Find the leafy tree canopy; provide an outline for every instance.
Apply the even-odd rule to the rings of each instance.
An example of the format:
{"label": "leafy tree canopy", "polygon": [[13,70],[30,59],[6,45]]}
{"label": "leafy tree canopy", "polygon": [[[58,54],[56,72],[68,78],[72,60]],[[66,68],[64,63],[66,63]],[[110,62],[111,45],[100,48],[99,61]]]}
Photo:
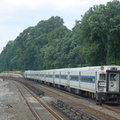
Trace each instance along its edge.
{"label": "leafy tree canopy", "polygon": [[120,9],[120,1],[114,0],[115,1],[109,2],[105,5],[96,5],[92,7],[83,15],[81,20],[76,20],[75,25],[71,31],[64,25],[63,19],[58,16],[55,17],[53,16],[47,20],[43,20],[39,22],[36,26],[30,27],[26,29],[13,41],[9,41],[8,43],[0,55],[0,71],[19,70],[26,70],[30,69],[34,70],[45,69],[62,68],[67,67],[93,66],[98,65],[106,65],[114,63],[120,66],[120,52],[119,54],[120,46],[120,13],[119,15]]}

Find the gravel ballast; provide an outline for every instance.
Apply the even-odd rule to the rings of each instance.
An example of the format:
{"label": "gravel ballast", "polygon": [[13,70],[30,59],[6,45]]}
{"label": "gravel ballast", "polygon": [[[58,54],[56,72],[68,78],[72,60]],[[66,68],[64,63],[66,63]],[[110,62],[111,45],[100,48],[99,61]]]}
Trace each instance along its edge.
{"label": "gravel ballast", "polygon": [[18,90],[15,84],[11,81],[10,80],[4,81],[1,79],[0,80],[0,120],[35,120],[35,119],[28,107],[25,101]]}

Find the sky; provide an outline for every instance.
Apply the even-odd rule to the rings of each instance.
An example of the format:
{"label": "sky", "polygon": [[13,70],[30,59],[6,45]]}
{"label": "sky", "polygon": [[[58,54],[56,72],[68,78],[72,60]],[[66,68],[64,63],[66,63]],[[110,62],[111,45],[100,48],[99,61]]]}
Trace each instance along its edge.
{"label": "sky", "polygon": [[33,26],[37,25],[38,22],[42,20],[46,20],[53,16],[60,16],[64,21],[64,25],[65,25],[70,29],[72,29],[74,26],[76,20],[80,20],[81,19],[81,15],[84,15],[86,11],[88,11],[90,7],[92,7],[95,5],[105,4],[110,1],[113,1],[111,0],[0,0],[0,53],[4,48],[8,42],[8,41],[13,40],[15,40],[18,35],[25,29],[31,26]]}

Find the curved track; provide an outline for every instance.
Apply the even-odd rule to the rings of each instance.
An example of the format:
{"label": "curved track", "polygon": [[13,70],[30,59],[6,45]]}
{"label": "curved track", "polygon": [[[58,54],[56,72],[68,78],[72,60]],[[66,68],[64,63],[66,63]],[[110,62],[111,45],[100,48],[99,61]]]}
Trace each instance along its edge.
{"label": "curved track", "polygon": [[[23,85],[21,84],[19,84],[23,86],[21,87],[23,87],[28,91],[26,92],[30,92],[28,93],[32,95],[31,96],[40,104],[40,107],[42,104],[42,108],[43,107],[51,114],[49,115],[53,115],[51,116],[55,118],[53,119],[60,120],[64,120],[62,118],[49,107],[36,96],[36,95]],[[22,91],[19,87],[17,87],[21,94],[25,100],[29,108],[33,114],[35,116],[36,120],[42,120],[41,116],[39,116],[39,115],[35,110],[34,108],[29,102],[26,98],[26,97]]]}
{"label": "curved track", "polygon": [[[107,114],[101,111],[99,111],[93,108],[89,107],[89,105],[78,102],[80,101],[75,99],[79,99],[77,98],[74,97],[74,98],[69,94],[68,96],[65,91],[64,95],[62,91],[61,93],[61,89],[60,91],[56,89],[52,89],[52,87],[49,88],[49,86],[45,86],[42,84],[38,84],[37,82],[37,84],[34,82],[28,81],[23,79],[21,80],[17,80],[19,81],[26,82],[39,89],[43,89],[41,90],[45,91],[45,95],[52,97],[55,99],[58,99],[56,100],[60,99],[68,103],[74,107],[81,110],[81,111],[89,116],[94,120],[101,120],[99,119],[104,120],[109,120],[107,119],[112,120],[118,120],[118,119],[114,117],[109,114]],[[59,120],[59,118],[55,117],[55,118]],[[101,108],[105,106],[104,105],[102,106],[101,107]],[[45,105],[47,104],[43,105],[43,106],[47,106]],[[113,111],[116,112],[118,111]]]}

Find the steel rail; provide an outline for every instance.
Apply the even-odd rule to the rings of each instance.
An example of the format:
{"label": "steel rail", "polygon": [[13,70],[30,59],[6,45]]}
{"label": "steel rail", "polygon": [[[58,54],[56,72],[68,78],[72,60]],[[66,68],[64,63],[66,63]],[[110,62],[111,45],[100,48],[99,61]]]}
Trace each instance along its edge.
{"label": "steel rail", "polygon": [[[26,87],[22,84],[20,83],[33,97],[45,108],[46,108],[47,111],[52,114],[53,117],[58,120],[64,120],[57,114],[49,107],[44,103],[32,92]],[[38,120],[39,120],[39,119],[38,118]],[[40,120],[41,120],[41,119],[40,118]]]}
{"label": "steel rail", "polygon": [[29,103],[21,91],[18,87],[17,85],[17,88],[22,96],[25,100],[25,101],[28,106],[30,110],[34,116],[36,120],[41,120],[41,119],[37,113]]}

